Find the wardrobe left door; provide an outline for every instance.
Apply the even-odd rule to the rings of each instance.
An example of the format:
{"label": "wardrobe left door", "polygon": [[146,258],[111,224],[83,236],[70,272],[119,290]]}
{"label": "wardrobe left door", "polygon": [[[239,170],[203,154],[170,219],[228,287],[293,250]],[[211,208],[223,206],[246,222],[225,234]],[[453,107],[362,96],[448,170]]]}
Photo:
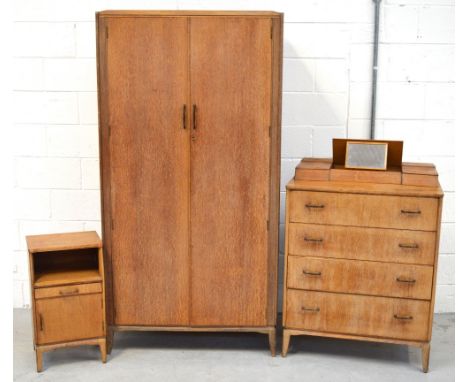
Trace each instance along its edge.
{"label": "wardrobe left door", "polygon": [[188,76],[188,20],[184,17],[108,17],[99,24],[99,35],[101,167],[104,229],[109,237],[107,250],[111,265],[113,326],[184,326],[189,324],[189,190],[190,148],[187,109],[187,100],[189,95]]}

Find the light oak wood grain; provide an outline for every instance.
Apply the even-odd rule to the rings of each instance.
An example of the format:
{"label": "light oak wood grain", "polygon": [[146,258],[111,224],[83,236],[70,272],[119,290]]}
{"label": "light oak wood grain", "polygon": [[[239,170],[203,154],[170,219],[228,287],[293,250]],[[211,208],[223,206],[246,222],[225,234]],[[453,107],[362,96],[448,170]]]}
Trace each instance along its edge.
{"label": "light oak wood grain", "polygon": [[433,267],[425,265],[407,265],[391,263],[383,263],[370,261],[348,260],[318,258],[294,256],[288,256],[288,288],[370,295],[430,300],[432,293],[432,285]]}
{"label": "light oak wood grain", "polygon": [[[283,356],[287,355],[291,335],[311,335],[338,338],[404,344],[422,348],[422,369],[427,373],[435,296],[443,192],[436,178],[437,173],[434,165],[404,164],[404,172],[413,175],[431,176],[434,182],[426,182],[424,186],[378,183],[385,179],[374,178],[375,183],[363,183],[368,174],[345,174],[349,181],[292,180],[287,185],[286,208],[285,271],[283,310]],[[326,166],[327,160],[311,159],[300,162],[299,172],[317,177],[317,168]],[[316,171],[309,174],[304,171]]]}
{"label": "light oak wood grain", "polygon": [[183,106],[187,104],[188,79],[187,34],[188,22],[186,18],[171,19],[167,18],[118,19],[110,18],[107,22],[107,58],[106,62],[110,133],[110,155],[112,219],[113,227],[111,232],[112,270],[115,319],[116,324],[162,325],[173,324],[181,325],[189,323],[189,255],[188,251],[189,137],[188,130],[183,128]]}
{"label": "light oak wood grain", "polygon": [[95,231],[83,231],[81,232],[75,232],[54,234],[34,235],[26,236],[27,246],[30,253],[60,251],[71,249],[76,250],[90,248],[100,248],[101,244],[101,240]]}
{"label": "light oak wood grain", "polygon": [[[97,41],[103,242],[108,273],[106,280],[108,331],[108,352],[112,345],[112,334],[115,328],[183,328],[194,330],[218,327],[230,329],[255,327],[270,335],[276,324],[281,102],[282,14],[273,12],[185,12],[105,11],[96,15]],[[152,128],[141,131],[143,125]]]}
{"label": "light oak wood grain", "polygon": [[98,283],[80,284],[63,286],[59,287],[49,287],[45,288],[35,289],[34,293],[36,299],[58,297],[63,297],[67,296],[76,295],[96,293],[102,293],[102,283],[100,282]]}
{"label": "light oak wood grain", "polygon": [[434,249],[437,234],[433,232],[359,227],[351,227],[315,224],[290,223],[289,228],[289,254],[297,255],[378,261],[413,264],[433,265],[435,260]]}
{"label": "light oak wood grain", "polygon": [[267,325],[265,310],[267,301],[268,232],[269,180],[269,143],[271,76],[271,21],[267,19],[250,19],[210,18],[191,19],[191,86],[192,104],[196,106],[196,126],[192,126],[191,159],[191,218],[192,280],[191,325],[241,325],[256,326]]}
{"label": "light oak wood grain", "polygon": [[286,325],[288,328],[307,329],[318,331],[381,337],[419,341],[427,341],[427,331],[429,316],[430,302],[426,301],[395,298],[363,296],[309,291],[303,291],[288,289],[287,296],[287,305],[288,313]]}
{"label": "light oak wood grain", "polygon": [[314,192],[293,191],[292,196],[290,218],[291,222],[373,227],[436,231],[437,227],[437,206],[438,200],[434,198],[424,198],[410,197],[369,195]]}

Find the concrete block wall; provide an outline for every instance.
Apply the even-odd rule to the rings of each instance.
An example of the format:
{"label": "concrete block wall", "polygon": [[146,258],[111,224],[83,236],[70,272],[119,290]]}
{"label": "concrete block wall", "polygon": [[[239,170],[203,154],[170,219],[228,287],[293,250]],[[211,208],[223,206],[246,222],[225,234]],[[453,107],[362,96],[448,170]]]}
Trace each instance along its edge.
{"label": "concrete block wall", "polygon": [[[28,268],[24,236],[28,234],[94,229],[100,232],[100,218],[94,12],[100,9],[265,9],[285,12],[284,41],[283,116],[281,183],[281,248],[284,248],[284,186],[293,175],[294,168],[303,156],[331,156],[331,139],[335,137],[366,138],[369,133],[373,24],[373,0],[310,0],[306,1],[256,0],[157,0],[153,1],[131,0],[16,0],[12,34],[15,38],[14,60],[15,202],[17,238],[14,254],[14,307],[29,306]],[[454,312],[454,98],[454,0],[382,0],[380,63],[376,138],[405,140],[405,160],[434,162],[438,167],[441,182],[446,193],[441,240],[436,312]],[[281,249],[280,264],[282,269],[283,254]]]}

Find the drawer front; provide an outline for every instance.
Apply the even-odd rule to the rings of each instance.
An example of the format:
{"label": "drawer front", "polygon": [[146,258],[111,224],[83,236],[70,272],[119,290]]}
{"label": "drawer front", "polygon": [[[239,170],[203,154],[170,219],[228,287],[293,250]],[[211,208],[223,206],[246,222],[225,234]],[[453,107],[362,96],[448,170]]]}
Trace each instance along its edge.
{"label": "drawer front", "polygon": [[405,340],[424,341],[428,340],[428,330],[430,306],[430,301],[413,300],[394,298],[365,296],[293,290],[287,289],[287,298],[286,327],[324,332],[390,338]]}
{"label": "drawer front", "polygon": [[83,284],[66,286],[43,288],[35,289],[35,299],[58,297],[63,297],[77,295],[81,294],[102,293],[102,288],[101,283],[92,283],[88,284]]}
{"label": "drawer front", "polygon": [[431,300],[433,267],[424,265],[409,265],[351,260],[327,259],[320,259],[309,257],[288,256],[287,287],[291,288],[311,290],[360,294]]}
{"label": "drawer front", "polygon": [[429,265],[434,265],[436,233],[432,232],[388,229],[333,226],[296,223],[289,223],[289,254],[308,256],[355,259]]}
{"label": "drawer front", "polygon": [[38,344],[44,344],[58,342],[100,337],[104,336],[102,298],[102,294],[88,294],[59,298],[41,299],[36,301],[36,338]]}
{"label": "drawer front", "polygon": [[371,195],[336,193],[300,191],[291,191],[290,222],[372,227],[435,231],[437,226],[438,198],[427,198],[392,196]]}

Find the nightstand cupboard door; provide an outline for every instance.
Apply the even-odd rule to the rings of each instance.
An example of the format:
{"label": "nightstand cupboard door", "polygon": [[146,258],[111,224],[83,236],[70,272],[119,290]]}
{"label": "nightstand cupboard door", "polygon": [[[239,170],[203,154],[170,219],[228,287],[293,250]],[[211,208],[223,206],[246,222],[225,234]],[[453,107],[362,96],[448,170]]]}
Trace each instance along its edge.
{"label": "nightstand cupboard door", "polygon": [[37,300],[35,305],[36,311],[37,344],[41,345],[44,344],[102,337],[104,334],[102,294],[90,294],[88,295],[80,295],[68,297],[43,299]]}

